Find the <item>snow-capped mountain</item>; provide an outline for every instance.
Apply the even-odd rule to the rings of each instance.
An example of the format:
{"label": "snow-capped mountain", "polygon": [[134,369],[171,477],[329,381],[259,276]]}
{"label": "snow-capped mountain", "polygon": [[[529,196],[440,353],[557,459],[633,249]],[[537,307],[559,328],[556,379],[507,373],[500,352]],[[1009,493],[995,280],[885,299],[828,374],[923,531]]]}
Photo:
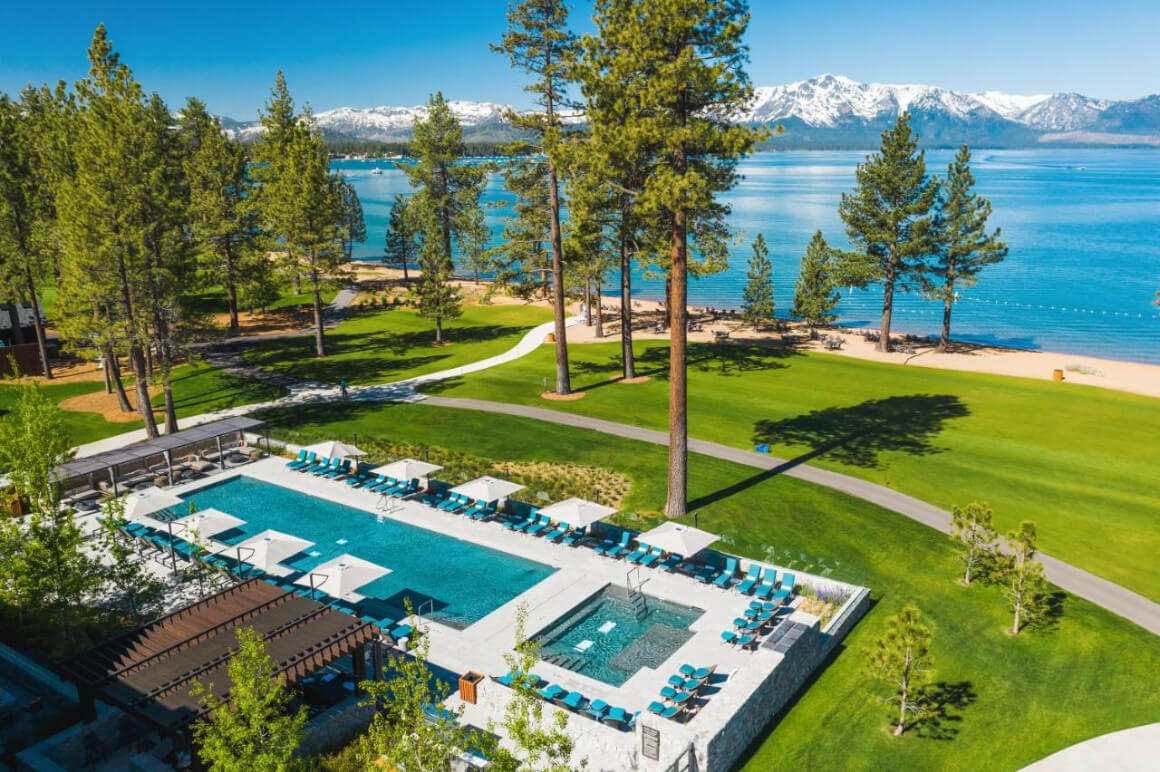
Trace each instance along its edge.
{"label": "snow-capped mountain", "polygon": [[[1120,102],[1092,98],[1075,93],[1016,95],[993,91],[966,93],[933,86],[862,83],[840,75],[827,74],[779,86],[756,88],[753,102],[735,118],[740,122],[779,125],[783,130],[768,141],[771,147],[870,148],[877,146],[881,131],[907,110],[924,145],[951,146],[963,143],[992,147],[1028,147],[1043,143],[1160,144],[1160,95]],[[425,105],[408,107],[386,106],[367,108],[342,107],[317,113],[315,119],[328,138],[382,141],[409,140],[414,120],[428,114]],[[516,134],[503,118],[509,106],[488,102],[456,100],[447,102],[463,126],[467,141],[507,141]],[[249,141],[261,132],[255,124],[227,123],[227,130]]]}

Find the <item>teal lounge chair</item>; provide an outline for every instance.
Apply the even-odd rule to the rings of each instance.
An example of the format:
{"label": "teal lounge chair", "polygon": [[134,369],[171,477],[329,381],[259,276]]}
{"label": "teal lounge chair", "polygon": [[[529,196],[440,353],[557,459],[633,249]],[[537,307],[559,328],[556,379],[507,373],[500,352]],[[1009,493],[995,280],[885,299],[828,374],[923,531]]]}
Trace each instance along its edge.
{"label": "teal lounge chair", "polygon": [[605,715],[609,708],[608,704],[602,700],[598,699],[591,702],[585,712],[591,717],[599,721]]}
{"label": "teal lounge chair", "polygon": [[642,542],[641,541],[635,551],[626,558],[627,562],[632,563],[638,563],[643,558],[648,555],[651,550],[650,546]]}
{"label": "teal lounge chair", "polygon": [[368,463],[359,462],[353,474],[346,481],[348,486],[357,487],[362,487],[368,483],[371,479],[370,471],[371,467]]}
{"label": "teal lounge chair", "polygon": [[773,592],[777,585],[776,570],[772,568],[766,568],[764,571],[764,581],[754,591],[754,596],[763,599],[768,598]]}
{"label": "teal lounge chair", "polygon": [[563,688],[556,684],[549,684],[549,685],[538,690],[537,693],[542,699],[549,701],[553,701],[567,692]]}
{"label": "teal lounge chair", "polygon": [[337,458],[332,458],[324,467],[319,469],[313,473],[315,476],[322,477],[329,475],[341,463],[341,459]]}
{"label": "teal lounge chair", "polygon": [[394,478],[388,476],[380,475],[378,479],[373,483],[367,486],[367,490],[374,493],[380,493],[398,485],[399,481]]}
{"label": "teal lounge chair", "polygon": [[496,502],[488,502],[482,507],[470,513],[472,518],[477,521],[484,521],[495,515],[497,511]]}
{"label": "teal lounge chair", "polygon": [[323,475],[326,478],[331,479],[335,479],[349,474],[351,467],[351,462],[348,460],[341,460],[330,470]]}
{"label": "teal lounge chair", "polygon": [[667,573],[670,573],[684,561],[684,557],[674,553],[670,553],[669,557],[664,560],[658,567],[663,571]]}
{"label": "teal lounge chair", "polygon": [[761,572],[761,567],[756,564],[752,563],[748,566],[746,578],[735,588],[740,592],[744,594],[749,594],[757,585],[760,580]]}
{"label": "teal lounge chair", "polygon": [[546,540],[554,542],[566,534],[570,529],[570,525],[565,522],[559,522],[554,530],[551,531],[544,536]]}
{"label": "teal lounge chair", "polygon": [[648,567],[651,566],[659,560],[663,554],[663,551],[658,548],[654,548],[649,553],[638,561],[638,564],[644,567]]}
{"label": "teal lounge chair", "polygon": [[318,463],[320,460],[317,453],[312,451],[308,453],[305,460],[300,464],[296,464],[293,468],[294,471],[301,472],[305,472]]}
{"label": "teal lounge chair", "polygon": [[734,646],[738,636],[735,632],[731,631],[722,631],[721,636],[723,642]]}
{"label": "teal lounge chair", "polygon": [[610,707],[605,714],[601,716],[599,720],[603,723],[613,726],[620,729],[628,729],[631,725],[632,719],[623,708],[617,707]]}
{"label": "teal lounge chair", "polygon": [[523,516],[518,516],[507,520],[503,523],[503,527],[507,530],[512,531],[516,531],[521,530],[531,524],[529,521],[533,519],[533,515],[530,513]]}
{"label": "teal lounge chair", "polygon": [[460,494],[451,494],[447,499],[438,505],[439,510],[448,511],[460,508],[465,505],[468,501],[467,497]]}
{"label": "teal lounge chair", "polygon": [[476,500],[467,509],[458,513],[473,518],[476,513],[480,511],[486,506],[486,502],[480,500]]}
{"label": "teal lounge chair", "polygon": [[526,529],[526,533],[532,536],[539,536],[550,526],[551,522],[550,518],[539,514],[537,522]]}
{"label": "teal lounge chair", "polygon": [[579,691],[570,691],[565,695],[556,699],[557,703],[571,710],[579,710],[581,705],[586,699]]}
{"label": "teal lounge chair", "polygon": [[305,463],[307,459],[307,451],[304,449],[300,449],[296,458],[286,462],[285,466],[291,469],[295,469]]}
{"label": "teal lounge chair", "polygon": [[573,529],[561,539],[559,543],[566,546],[575,546],[584,536],[584,528]]}
{"label": "teal lounge chair", "polygon": [[653,701],[647,708],[649,712],[664,718],[674,719],[683,711],[683,707],[678,705],[666,706],[661,703]]}
{"label": "teal lounge chair", "polygon": [[789,600],[794,592],[796,579],[794,574],[787,572],[783,573],[780,587],[770,600],[776,604],[783,604]]}
{"label": "teal lounge chair", "polygon": [[512,530],[516,532],[527,532],[527,530],[538,523],[540,517],[538,508],[532,507],[524,520],[517,523]]}
{"label": "teal lounge chair", "polygon": [[607,540],[594,549],[596,553],[612,558],[616,558],[628,551],[631,536],[630,532],[626,530],[621,532],[621,537],[619,541]]}
{"label": "teal lounge chair", "polygon": [[725,567],[721,574],[713,580],[713,585],[724,588],[728,588],[736,575],[737,569],[737,562],[735,558],[731,557],[727,557]]}
{"label": "teal lounge chair", "polygon": [[320,470],[324,470],[329,468],[331,461],[329,457],[318,458],[316,455],[315,459],[315,463],[300,470],[308,473],[313,474]]}

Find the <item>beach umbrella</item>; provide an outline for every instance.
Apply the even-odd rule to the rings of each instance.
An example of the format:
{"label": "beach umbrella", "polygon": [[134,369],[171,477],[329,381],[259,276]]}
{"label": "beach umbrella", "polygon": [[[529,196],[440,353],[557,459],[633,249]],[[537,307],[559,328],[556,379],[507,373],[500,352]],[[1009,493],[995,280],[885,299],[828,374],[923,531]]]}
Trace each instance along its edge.
{"label": "beach umbrella", "polygon": [[174,521],[172,525],[179,526],[186,533],[196,532],[199,537],[208,538],[245,524],[244,520],[224,512],[210,508],[185,516]]}
{"label": "beach umbrella", "polygon": [[311,588],[312,594],[319,589],[331,597],[344,598],[359,588],[391,572],[386,568],[349,554],[343,554],[310,570],[307,575],[296,580],[295,584]]}
{"label": "beach umbrella", "polygon": [[344,458],[355,457],[365,455],[365,452],[351,444],[345,443],[338,441],[327,441],[304,447],[304,450],[317,453],[320,458]]}
{"label": "beach umbrella", "polygon": [[299,537],[274,530],[268,529],[233,546],[237,553],[239,565],[244,562],[255,566],[267,572],[271,571],[276,564],[314,545],[315,543]]}
{"label": "beach umbrella", "polygon": [[137,522],[141,522],[143,518],[164,510],[186,505],[185,501],[169,491],[154,486],[127,494],[124,498],[124,515],[125,519]]}
{"label": "beach umbrella", "polygon": [[522,490],[524,486],[516,483],[488,476],[484,476],[450,489],[449,493],[456,494],[475,500],[479,500],[490,503],[506,498],[517,491]]}
{"label": "beach umbrella", "polygon": [[637,541],[670,553],[674,553],[689,558],[718,540],[719,536],[710,533],[697,528],[669,521],[662,524],[638,536]]}
{"label": "beach umbrella", "polygon": [[555,503],[539,510],[538,514],[556,522],[564,522],[578,529],[592,524],[615,513],[616,509],[579,498],[570,498],[563,501]]}
{"label": "beach umbrella", "polygon": [[370,473],[400,480],[409,480],[424,477],[433,472],[443,469],[442,466],[412,459],[404,459],[372,469]]}

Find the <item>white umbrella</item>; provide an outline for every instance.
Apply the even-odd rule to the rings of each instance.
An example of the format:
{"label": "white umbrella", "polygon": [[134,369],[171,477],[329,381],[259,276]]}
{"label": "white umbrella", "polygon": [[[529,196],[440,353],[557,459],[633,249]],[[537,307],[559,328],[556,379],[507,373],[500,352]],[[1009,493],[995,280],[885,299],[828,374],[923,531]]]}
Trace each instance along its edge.
{"label": "white umbrella", "polygon": [[310,570],[307,575],[295,581],[297,585],[310,587],[312,591],[319,590],[335,598],[343,598],[365,585],[391,572],[386,568],[349,554],[343,554]]}
{"label": "white umbrella", "polygon": [[578,498],[570,498],[540,509],[538,514],[556,522],[564,522],[575,528],[582,528],[598,521],[615,513],[616,509]]}
{"label": "white umbrella", "polygon": [[450,489],[449,493],[464,496],[474,500],[479,500],[490,503],[505,498],[525,487],[516,483],[488,476],[484,476]]}
{"label": "white umbrella", "polygon": [[305,447],[304,450],[317,453],[319,457],[332,458],[342,458],[355,457],[365,455],[364,451],[352,445],[338,441],[327,441]]}
{"label": "white umbrella", "polygon": [[245,521],[232,515],[211,508],[200,511],[175,520],[173,524],[182,528],[184,533],[191,533],[195,531],[201,537],[208,538],[243,525]]}
{"label": "white umbrella", "polygon": [[442,466],[412,459],[404,459],[372,469],[369,473],[401,480],[409,480],[424,477],[443,468]]}
{"label": "white umbrella", "polygon": [[237,553],[239,563],[246,562],[268,572],[272,570],[276,564],[314,545],[314,543],[296,536],[273,530],[266,530],[233,546]]}
{"label": "white umbrella", "polygon": [[637,541],[670,553],[674,553],[687,557],[691,557],[701,550],[718,540],[719,536],[710,533],[697,528],[669,521],[662,524],[638,536]]}
{"label": "white umbrella", "polygon": [[124,517],[128,520],[140,522],[144,517],[166,509],[184,506],[187,502],[170,492],[157,487],[149,487],[142,490],[127,494],[124,498]]}

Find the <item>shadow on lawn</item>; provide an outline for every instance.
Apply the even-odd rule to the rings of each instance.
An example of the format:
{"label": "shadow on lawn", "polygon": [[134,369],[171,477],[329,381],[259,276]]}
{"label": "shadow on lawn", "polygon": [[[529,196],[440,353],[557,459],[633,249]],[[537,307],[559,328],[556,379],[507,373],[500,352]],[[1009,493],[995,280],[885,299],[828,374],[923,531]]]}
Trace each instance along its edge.
{"label": "shadow on lawn", "polygon": [[867,401],[850,407],[828,408],[792,418],[777,421],[761,420],[755,423],[753,441],[761,443],[810,446],[811,450],[787,463],[794,465],[825,455],[831,459],[848,465],[869,468],[881,468],[880,455],[885,452],[897,452],[919,456],[942,452],[933,443],[934,437],[943,431],[948,421],[969,415],[969,409],[957,396],[942,394],[915,394]]}
{"label": "shadow on lawn", "polygon": [[977,695],[970,681],[953,682],[939,681],[928,687],[922,695],[926,709],[925,714],[915,721],[912,728],[916,735],[922,738],[947,741],[955,738],[959,732],[957,725],[962,722],[962,716],[952,711],[961,711],[977,701]]}
{"label": "shadow on lawn", "polygon": [[[776,347],[756,345],[720,344],[692,344],[688,352],[688,368],[698,372],[731,377],[745,373],[781,369],[789,366],[781,360],[801,354],[793,347]],[[574,375],[604,376],[602,380],[589,384],[573,386],[576,391],[588,391],[617,382],[623,369],[623,358],[618,352],[602,361],[584,360],[574,361],[571,366]],[[666,346],[651,346],[637,353],[635,361],[637,375],[667,380],[670,366],[670,349]]]}
{"label": "shadow on lawn", "polygon": [[[197,378],[211,372],[211,367],[192,371],[172,380],[175,393],[175,406],[177,410],[201,406],[208,403],[219,404],[240,405],[270,399],[282,392],[268,384],[240,377],[231,377],[229,388],[221,388],[223,384],[217,380],[207,385],[212,389],[181,394],[181,382],[190,381],[189,388],[193,388]],[[159,396],[154,399],[154,404],[159,407],[164,405],[163,399]]]}

